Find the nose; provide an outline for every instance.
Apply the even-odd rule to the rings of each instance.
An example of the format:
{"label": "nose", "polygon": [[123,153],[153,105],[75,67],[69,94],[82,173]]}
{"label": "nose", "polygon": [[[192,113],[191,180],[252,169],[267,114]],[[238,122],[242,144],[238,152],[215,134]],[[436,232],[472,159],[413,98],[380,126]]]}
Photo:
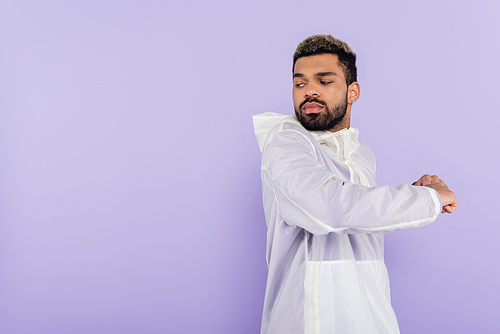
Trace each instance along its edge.
{"label": "nose", "polygon": [[311,97],[319,97],[320,95],[319,88],[318,90],[317,86],[311,83],[309,84],[308,84],[306,89],[304,93],[306,98]]}

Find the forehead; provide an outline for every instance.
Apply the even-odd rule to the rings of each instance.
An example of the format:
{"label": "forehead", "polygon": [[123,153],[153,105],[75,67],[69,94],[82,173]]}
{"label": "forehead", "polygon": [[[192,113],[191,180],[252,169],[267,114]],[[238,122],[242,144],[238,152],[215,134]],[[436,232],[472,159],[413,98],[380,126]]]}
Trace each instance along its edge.
{"label": "forehead", "polygon": [[322,72],[332,72],[336,73],[339,77],[344,78],[344,73],[342,68],[339,63],[337,55],[329,54],[319,54],[321,55],[316,55],[304,57],[299,58],[296,62],[294,68],[294,74],[300,73],[307,76]]}

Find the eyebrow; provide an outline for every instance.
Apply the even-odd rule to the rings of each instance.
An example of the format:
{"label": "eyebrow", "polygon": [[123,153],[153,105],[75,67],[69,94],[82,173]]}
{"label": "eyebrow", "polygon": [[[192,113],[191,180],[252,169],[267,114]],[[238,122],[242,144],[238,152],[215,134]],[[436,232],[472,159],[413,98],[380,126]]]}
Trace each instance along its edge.
{"label": "eyebrow", "polygon": [[339,76],[334,72],[319,72],[315,74],[316,77],[327,76]]}
{"label": "eyebrow", "polygon": [[[314,75],[316,77],[331,76],[335,76],[340,77],[334,72],[319,72]],[[305,75],[301,73],[295,73],[293,76],[293,78],[300,77],[305,77]]]}

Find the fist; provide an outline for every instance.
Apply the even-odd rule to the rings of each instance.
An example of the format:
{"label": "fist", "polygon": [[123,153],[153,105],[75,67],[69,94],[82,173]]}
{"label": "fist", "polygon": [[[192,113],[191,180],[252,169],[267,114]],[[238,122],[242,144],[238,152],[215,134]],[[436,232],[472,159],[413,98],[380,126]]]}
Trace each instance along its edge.
{"label": "fist", "polygon": [[451,213],[455,211],[458,207],[458,203],[455,195],[448,187],[438,176],[434,175],[425,174],[417,181],[412,185],[419,186],[426,186],[435,190],[436,190],[441,199],[442,205],[443,203],[442,213],[446,212]]}
{"label": "fist", "polygon": [[449,190],[447,186],[444,186],[438,183],[433,183],[435,184],[427,184],[426,186],[435,190],[436,190],[441,199],[442,205],[443,205],[442,212],[443,213],[445,212],[450,213],[454,212],[458,207],[458,203],[455,194],[450,190]]}
{"label": "fist", "polygon": [[435,175],[424,174],[418,181],[417,181],[412,185],[419,186],[425,186],[431,184],[440,184],[443,186],[447,187],[443,180],[439,179],[439,177]]}

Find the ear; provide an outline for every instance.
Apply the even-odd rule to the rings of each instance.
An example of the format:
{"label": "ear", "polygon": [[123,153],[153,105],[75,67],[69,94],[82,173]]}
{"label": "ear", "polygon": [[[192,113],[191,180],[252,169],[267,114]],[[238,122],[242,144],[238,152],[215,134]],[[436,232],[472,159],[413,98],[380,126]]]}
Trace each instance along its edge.
{"label": "ear", "polygon": [[351,104],[357,101],[360,95],[360,86],[358,82],[352,82],[348,87],[348,96],[347,94],[348,99],[348,103]]}

